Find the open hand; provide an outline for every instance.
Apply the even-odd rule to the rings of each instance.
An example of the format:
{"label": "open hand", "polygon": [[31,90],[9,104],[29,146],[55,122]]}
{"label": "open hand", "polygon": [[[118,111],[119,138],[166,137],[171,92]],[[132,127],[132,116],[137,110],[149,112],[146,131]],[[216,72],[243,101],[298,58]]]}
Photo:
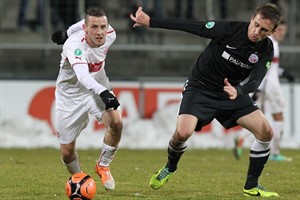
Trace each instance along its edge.
{"label": "open hand", "polygon": [[136,23],[132,26],[134,27],[137,27],[142,26],[149,27],[150,23],[150,18],[144,11],[143,13],[142,7],[139,7],[135,14],[135,16],[132,14],[130,14],[130,18]]}
{"label": "open hand", "polygon": [[224,79],[224,85],[225,83],[223,90],[228,94],[229,98],[229,99],[233,100],[236,99],[237,95],[237,91],[235,87],[232,86],[229,82],[227,78]]}

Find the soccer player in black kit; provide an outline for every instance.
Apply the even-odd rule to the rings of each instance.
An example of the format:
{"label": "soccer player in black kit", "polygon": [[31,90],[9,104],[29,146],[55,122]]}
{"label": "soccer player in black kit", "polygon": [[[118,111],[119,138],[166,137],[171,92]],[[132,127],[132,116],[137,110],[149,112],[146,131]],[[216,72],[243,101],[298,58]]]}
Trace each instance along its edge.
{"label": "soccer player in black kit", "polygon": [[[250,22],[230,21],[217,21],[213,20],[205,21],[194,21],[150,18],[140,7],[134,15],[130,15],[131,19],[135,22],[134,27],[140,26],[178,30],[183,31],[203,37],[211,39],[209,44],[199,57],[185,85],[178,115],[176,129],[169,142],[168,149],[168,163],[150,178],[150,186],[154,189],[160,189],[176,171],[181,156],[187,148],[186,142],[196,129],[197,132],[204,126],[208,124],[215,118],[227,129],[239,125],[247,129],[252,132],[256,139],[251,147],[249,157],[249,166],[246,181],[243,190],[244,196],[279,197],[278,193],[268,191],[259,184],[258,180],[268,159],[270,148],[270,143],[273,136],[273,132],[271,127],[262,112],[251,99],[248,94],[256,91],[267,71],[273,56],[273,46],[271,40],[267,37],[275,31],[280,22],[281,14],[279,8],[273,4],[268,3],[257,8],[251,18]],[[240,83],[249,76],[249,81],[242,85]]]}

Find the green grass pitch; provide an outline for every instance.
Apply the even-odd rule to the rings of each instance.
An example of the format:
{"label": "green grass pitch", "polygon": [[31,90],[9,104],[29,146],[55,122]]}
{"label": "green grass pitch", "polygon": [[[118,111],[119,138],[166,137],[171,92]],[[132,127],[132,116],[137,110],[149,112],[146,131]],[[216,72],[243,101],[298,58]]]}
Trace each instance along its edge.
{"label": "green grass pitch", "polygon": [[[97,193],[94,200],[103,199],[107,200],[114,199],[126,200],[143,199],[163,199],[194,200],[203,199],[207,200],[226,199],[230,200],[249,199],[249,197],[243,197],[242,192],[248,165],[248,150],[244,150],[243,157],[238,161],[234,159],[231,150],[210,149],[208,150],[188,150],[183,156],[179,164],[179,167],[175,175],[159,190],[152,190],[149,186],[149,180],[152,174],[166,163],[166,150],[135,150],[119,149],[117,154],[111,166],[111,170],[116,182],[116,190],[108,192],[101,186],[100,181],[93,170],[97,158],[99,154],[99,150],[78,150],[82,170],[92,176],[97,183]],[[11,200],[60,200],[67,199],[65,192],[65,184],[69,176],[63,164],[61,163],[59,149],[0,149],[0,199]],[[264,170],[261,178],[260,183],[270,190],[278,192],[282,199],[300,199],[300,150],[282,150],[282,153],[293,158],[292,162],[281,162],[269,161]]]}

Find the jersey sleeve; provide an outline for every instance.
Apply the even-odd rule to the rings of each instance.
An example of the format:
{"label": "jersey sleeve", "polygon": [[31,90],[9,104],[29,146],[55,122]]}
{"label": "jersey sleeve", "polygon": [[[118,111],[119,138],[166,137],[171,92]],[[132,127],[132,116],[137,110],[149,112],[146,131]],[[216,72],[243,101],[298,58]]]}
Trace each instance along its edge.
{"label": "jersey sleeve", "polygon": [[241,86],[237,86],[238,95],[240,95],[252,93],[256,91],[259,87],[268,70],[271,65],[271,63],[274,53],[273,49],[273,45],[271,44],[272,45],[268,45],[267,49],[265,52],[265,54],[255,66],[254,64],[254,67],[250,75],[249,80],[248,82]]}
{"label": "jersey sleeve", "polygon": [[108,25],[107,33],[106,37],[107,37],[106,43],[110,46],[112,45],[116,38],[116,33],[114,29],[111,25]]}
{"label": "jersey sleeve", "polygon": [[245,94],[247,94],[255,92],[258,88],[264,77],[266,75],[267,69],[266,67],[262,66],[259,63],[253,70],[251,74],[248,82],[241,86],[240,85],[236,87],[238,92],[238,94],[239,96]]}
{"label": "jersey sleeve", "polygon": [[89,90],[99,95],[101,93],[105,90],[107,90],[104,86],[98,83],[89,73],[88,65],[86,64],[75,64],[73,67],[74,70],[76,75],[79,82],[83,85]]}
{"label": "jersey sleeve", "polygon": [[86,55],[86,53],[82,45],[78,42],[75,42],[68,44],[65,50],[66,58],[67,56],[68,61],[71,65],[72,67],[75,64],[87,64]]}
{"label": "jersey sleeve", "polygon": [[84,19],[82,19],[82,20],[72,25],[68,28],[67,33],[67,34],[69,38],[72,34],[81,30],[83,30]]}
{"label": "jersey sleeve", "polygon": [[220,21],[211,20],[207,21],[201,21],[170,19],[166,19],[150,18],[150,27],[157,28],[162,28],[187,32],[192,34],[211,39],[219,39],[223,37],[229,27],[230,22]]}

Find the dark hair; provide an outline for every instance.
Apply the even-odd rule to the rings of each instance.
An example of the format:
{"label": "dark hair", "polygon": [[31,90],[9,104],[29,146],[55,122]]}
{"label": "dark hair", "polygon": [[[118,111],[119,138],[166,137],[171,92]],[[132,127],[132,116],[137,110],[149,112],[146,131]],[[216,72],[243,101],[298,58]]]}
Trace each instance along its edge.
{"label": "dark hair", "polygon": [[254,16],[257,16],[255,15],[259,14],[261,15],[263,19],[269,19],[274,25],[274,29],[276,29],[280,23],[281,19],[281,13],[280,8],[276,5],[271,3],[267,3],[255,9]]}
{"label": "dark hair", "polygon": [[282,18],[279,24],[280,25],[287,25],[287,21],[283,18]]}
{"label": "dark hair", "polygon": [[89,15],[90,16],[99,17],[106,16],[106,14],[104,10],[100,8],[92,7],[93,8],[89,8],[86,12],[85,21],[86,24],[88,20]]}

